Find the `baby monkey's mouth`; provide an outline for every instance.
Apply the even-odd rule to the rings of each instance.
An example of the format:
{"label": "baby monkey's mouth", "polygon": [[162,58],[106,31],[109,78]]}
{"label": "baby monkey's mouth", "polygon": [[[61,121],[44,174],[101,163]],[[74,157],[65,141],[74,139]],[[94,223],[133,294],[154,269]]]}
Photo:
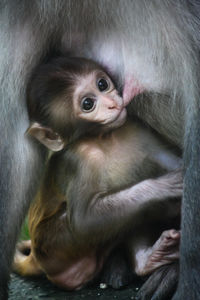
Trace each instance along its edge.
{"label": "baby monkey's mouth", "polygon": [[120,127],[126,122],[127,118],[127,112],[126,108],[122,106],[122,107],[119,111],[119,112],[114,119],[113,119],[108,122],[103,124],[102,122],[102,126],[103,125],[105,130],[104,131],[110,130],[113,129]]}

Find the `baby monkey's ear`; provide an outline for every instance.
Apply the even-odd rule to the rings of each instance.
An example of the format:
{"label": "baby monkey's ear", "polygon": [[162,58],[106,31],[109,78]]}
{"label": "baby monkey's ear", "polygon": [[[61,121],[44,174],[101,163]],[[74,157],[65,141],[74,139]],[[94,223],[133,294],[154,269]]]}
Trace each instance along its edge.
{"label": "baby monkey's ear", "polygon": [[26,134],[33,136],[35,138],[49,149],[56,152],[57,151],[59,151],[63,149],[65,144],[63,139],[61,138],[59,134],[55,132],[50,128],[45,127],[36,122],[33,122],[26,132]]}

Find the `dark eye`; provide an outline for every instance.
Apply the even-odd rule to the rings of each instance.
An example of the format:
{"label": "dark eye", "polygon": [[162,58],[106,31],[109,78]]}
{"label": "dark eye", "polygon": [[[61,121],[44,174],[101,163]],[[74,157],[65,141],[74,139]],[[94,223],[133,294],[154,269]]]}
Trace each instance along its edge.
{"label": "dark eye", "polygon": [[96,100],[92,98],[91,98],[87,97],[89,98],[84,98],[81,103],[81,107],[83,111],[88,112],[92,111],[95,107],[96,105]]}
{"label": "dark eye", "polygon": [[99,91],[104,91],[108,89],[109,85],[108,81],[106,79],[102,78],[100,80],[99,79],[97,83]]}

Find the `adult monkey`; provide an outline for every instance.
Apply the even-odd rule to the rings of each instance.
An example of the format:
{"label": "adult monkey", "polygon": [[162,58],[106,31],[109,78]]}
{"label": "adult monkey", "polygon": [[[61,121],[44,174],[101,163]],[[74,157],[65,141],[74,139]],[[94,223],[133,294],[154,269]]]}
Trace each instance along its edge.
{"label": "adult monkey", "polygon": [[[103,64],[117,80],[119,85],[124,87],[124,97],[127,104],[138,92],[143,91],[164,94],[170,96],[165,100],[153,101],[152,99],[134,102],[132,106],[133,113],[139,114],[148,123],[176,144],[184,145],[185,177],[185,190],[183,205],[180,282],[174,300],[181,299],[199,299],[199,273],[200,224],[197,214],[200,205],[198,197],[200,193],[200,159],[200,132],[199,89],[198,85],[199,77],[200,19],[200,8],[197,0],[171,0],[165,1],[147,0],[106,0],[96,1],[86,0],[82,1],[74,0],[43,1],[39,0],[33,2],[25,1],[2,0],[0,7],[0,71],[0,82],[1,86],[0,95],[1,102],[0,113],[1,150],[0,155],[0,201],[1,229],[0,240],[0,299],[6,299],[8,275],[17,234],[29,203],[35,192],[40,176],[43,172],[44,152],[25,138],[24,133],[28,125],[28,121],[25,103],[25,87],[31,71],[50,51],[71,52],[75,55],[91,58]],[[178,112],[182,108],[183,117],[182,121],[177,116]],[[185,138],[183,144],[183,134]]]}

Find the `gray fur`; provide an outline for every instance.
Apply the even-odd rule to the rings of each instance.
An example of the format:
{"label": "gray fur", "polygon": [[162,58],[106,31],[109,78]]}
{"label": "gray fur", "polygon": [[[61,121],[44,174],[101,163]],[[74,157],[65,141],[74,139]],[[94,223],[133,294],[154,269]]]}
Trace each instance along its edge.
{"label": "gray fur", "polygon": [[[200,299],[199,290],[199,281],[200,267],[195,263],[200,261],[199,255],[200,243],[199,224],[197,214],[199,210],[200,154],[200,145],[199,138],[200,134],[199,89],[199,75],[200,21],[199,17],[200,7],[198,0],[168,0],[162,1],[148,0],[49,0],[21,1],[5,0],[0,3],[0,99],[0,122],[1,142],[0,162],[1,168],[0,195],[1,203],[0,207],[1,223],[0,246],[0,267],[1,271],[0,280],[0,299],[6,299],[6,283],[16,235],[28,205],[33,196],[42,168],[44,158],[38,154],[37,145],[33,147],[24,137],[24,133],[28,125],[27,114],[24,103],[25,99],[25,88],[31,70],[51,51],[58,50],[64,53],[68,52],[74,55],[82,55],[95,60],[107,66],[112,75],[118,79],[119,86],[123,86],[125,75],[131,71],[147,91],[168,95],[171,109],[169,120],[176,118],[176,99],[180,99],[181,107],[184,116],[183,121],[166,125],[166,111],[159,112],[159,120],[160,128],[155,126],[164,136],[169,136],[168,132],[172,132],[171,140],[183,145],[182,136],[177,142],[177,133],[173,135],[176,125],[185,137],[185,160],[186,174],[185,181],[186,191],[183,205],[181,275],[177,299]],[[186,288],[189,281],[193,295],[191,295]],[[145,110],[149,111],[147,103]],[[161,115],[165,116],[163,123]]]}

